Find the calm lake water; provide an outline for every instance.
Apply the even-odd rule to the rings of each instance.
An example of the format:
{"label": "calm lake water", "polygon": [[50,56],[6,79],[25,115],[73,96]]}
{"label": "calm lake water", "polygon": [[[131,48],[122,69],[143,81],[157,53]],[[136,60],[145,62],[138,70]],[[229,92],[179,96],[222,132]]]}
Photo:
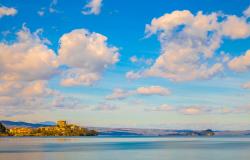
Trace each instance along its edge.
{"label": "calm lake water", "polygon": [[122,138],[94,137],[78,137],[70,138],[72,137],[62,138],[18,138],[12,137],[14,138],[0,138],[0,160],[250,160],[250,137],[213,137],[209,138],[201,137],[187,137],[163,138],[159,137],[151,138],[153,137],[144,138],[140,137]]}

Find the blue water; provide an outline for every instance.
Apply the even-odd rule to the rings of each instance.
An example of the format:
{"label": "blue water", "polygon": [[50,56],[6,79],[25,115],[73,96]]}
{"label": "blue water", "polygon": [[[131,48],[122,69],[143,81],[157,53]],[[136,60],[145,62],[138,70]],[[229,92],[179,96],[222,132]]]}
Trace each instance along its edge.
{"label": "blue water", "polygon": [[202,137],[173,137],[169,138],[155,137],[143,137],[119,138],[97,137],[73,137],[59,138],[55,137],[47,138],[18,138],[14,137],[12,138],[0,138],[0,160],[250,160],[250,137],[208,137],[210,138]]}

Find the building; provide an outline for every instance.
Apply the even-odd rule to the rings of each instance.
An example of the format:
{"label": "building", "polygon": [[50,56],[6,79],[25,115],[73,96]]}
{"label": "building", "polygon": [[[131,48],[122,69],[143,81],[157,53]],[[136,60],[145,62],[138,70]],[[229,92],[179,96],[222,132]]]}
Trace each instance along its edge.
{"label": "building", "polygon": [[31,134],[33,130],[31,129],[33,128],[11,128],[9,131],[10,134],[18,136],[26,136]]}
{"label": "building", "polygon": [[58,127],[62,127],[62,128],[67,126],[67,122],[63,120],[59,120],[58,122],[57,120],[57,125]]}

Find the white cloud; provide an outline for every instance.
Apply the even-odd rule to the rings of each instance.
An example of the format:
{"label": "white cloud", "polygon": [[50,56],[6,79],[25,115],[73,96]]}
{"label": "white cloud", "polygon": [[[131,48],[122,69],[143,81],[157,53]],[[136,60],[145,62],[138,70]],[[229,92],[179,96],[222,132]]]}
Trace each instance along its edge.
{"label": "white cloud", "polygon": [[226,36],[228,36],[232,39],[236,39],[249,37],[250,35],[250,23],[247,22],[245,18],[246,17],[240,17],[242,18],[232,15],[234,16],[227,16],[227,19],[223,22],[221,28],[222,26],[222,34]]}
{"label": "white cloud", "polygon": [[132,56],[131,58],[130,56],[130,60],[133,64],[134,63],[138,62],[138,58],[136,56]]}
{"label": "white cloud", "polygon": [[126,78],[130,80],[133,80],[141,78],[143,75],[143,73],[131,71],[128,71],[126,74]]}
{"label": "white cloud", "polygon": [[215,113],[224,114],[246,114],[250,113],[250,105],[244,105],[242,106],[232,107],[228,107],[220,108],[220,110],[216,110]]}
{"label": "white cloud", "polygon": [[126,91],[122,89],[118,88],[114,89],[111,95],[107,96],[106,95],[106,99],[110,100],[119,99],[119,100],[124,99],[133,94],[134,94],[132,90],[132,92],[130,91]]}
{"label": "white cloud", "polygon": [[136,89],[136,93],[142,95],[154,95],[167,96],[171,94],[169,93],[171,93],[169,89],[159,86],[151,86],[147,87],[140,87]]}
{"label": "white cloud", "polygon": [[245,54],[246,55],[242,55],[238,57],[233,58],[233,59],[228,62],[228,65],[230,69],[235,71],[238,72],[242,72],[249,71],[250,69],[250,50],[247,50]]}
{"label": "white cloud", "polygon": [[31,33],[26,27],[23,27],[22,30],[17,33],[17,41],[11,44],[5,43],[0,43],[0,80],[12,81],[19,80],[36,80],[47,79],[54,75],[57,71],[58,64],[56,55],[53,50],[49,49],[46,44],[47,40],[39,38],[39,29],[35,33]]}
{"label": "white cloud", "polygon": [[196,15],[187,10],[182,11],[174,11],[171,13],[166,14],[158,18],[154,18],[149,25],[146,25],[147,38],[153,34],[157,34],[161,45],[161,53],[152,66],[142,72],[136,72],[130,71],[127,75],[128,78],[138,78],[148,76],[162,77],[174,81],[187,81],[199,79],[208,79],[217,75],[223,71],[225,61],[218,61],[214,55],[216,51],[220,46],[224,37],[227,37],[232,39],[245,38],[249,36],[250,30],[249,24],[247,21],[246,17],[239,17],[230,15],[230,16],[217,13],[205,14],[199,11]]}
{"label": "white cloud", "polygon": [[[3,116],[13,116],[19,114],[29,114],[43,110],[58,109],[68,109],[84,107],[83,103],[79,99],[72,96],[63,95],[65,94],[49,88],[47,81],[38,80],[38,81],[27,82],[23,81],[14,81],[8,82],[0,81],[0,112]],[[3,112],[1,113],[1,108]]]}
{"label": "white cloud", "polygon": [[250,82],[245,82],[247,83],[242,84],[242,88],[246,89],[250,89]]}
{"label": "white cloud", "polygon": [[237,114],[243,114],[248,113],[250,112],[250,108],[249,106],[245,106],[229,107],[215,107],[197,106],[190,106],[188,107],[182,107],[176,110],[179,113],[187,115],[193,115],[210,114]]}
{"label": "white cloud", "polygon": [[145,109],[145,111],[161,111],[168,112],[176,110],[174,109],[176,108],[167,104],[163,104],[158,107],[150,108]]}
{"label": "white cloud", "polygon": [[147,25],[146,30],[149,34],[159,33],[159,39],[161,43],[162,47],[162,53],[157,59],[155,63],[146,73],[147,75],[164,77],[174,81],[185,81],[197,79],[206,79],[216,74],[222,70],[222,65],[218,63],[209,66],[207,63],[202,63],[200,62],[202,58],[207,59],[212,57],[214,52],[218,47],[220,43],[220,40],[217,33],[214,33],[208,36],[208,31],[213,31],[217,26],[217,14],[204,15],[201,11],[197,15],[193,15],[191,12],[184,10],[186,11],[175,11],[169,14],[165,14],[165,15],[157,19],[153,19],[151,25]]}
{"label": "white cloud", "polygon": [[[2,115],[7,115],[9,116],[19,114],[28,114],[36,110],[45,109],[43,108],[51,107],[50,103],[51,99],[55,97],[59,93],[49,88],[46,81],[58,72],[57,67],[59,66],[55,52],[47,47],[49,40],[40,38],[40,34],[42,30],[38,30],[32,34],[29,29],[24,26],[17,34],[17,39],[11,43],[3,42],[0,43],[0,109],[1,108],[6,111]],[[28,112],[24,111],[27,110]]]}
{"label": "white cloud", "polygon": [[58,5],[58,0],[49,0],[51,1],[48,7],[44,7],[40,8],[41,9],[37,11],[37,13],[39,16],[43,16],[48,13],[58,13],[60,12],[56,9],[57,3]]}
{"label": "white cloud", "polygon": [[236,113],[241,113],[246,114],[250,113],[250,105],[246,105],[244,106],[236,107],[234,111]]}
{"label": "white cloud", "polygon": [[1,33],[4,37],[8,36],[11,32],[8,30],[4,30],[6,31],[2,31]]}
{"label": "white cloud", "polygon": [[[59,93],[49,88],[46,81],[20,82],[22,81],[13,81],[9,82],[0,82],[0,108],[1,108],[5,111],[2,115],[7,115],[24,114],[23,111],[27,111],[31,112],[39,110],[46,109],[53,107],[51,104],[51,99],[55,98]],[[27,114],[27,112],[24,113]]]}
{"label": "white cloud", "polygon": [[163,96],[167,96],[171,94],[170,90],[167,88],[166,88],[159,86],[150,86],[146,87],[140,87],[134,90],[130,90],[128,91],[118,88],[114,89],[112,94],[108,96],[106,96],[106,99],[111,100],[115,100],[120,99],[118,100],[124,99],[130,96],[137,95],[142,95],[146,96],[153,95]]}
{"label": "white cloud", "polygon": [[[149,108],[145,109],[145,111],[150,111],[167,112],[174,112],[179,114],[190,115],[196,115],[212,113],[219,113],[218,110],[222,109],[220,108],[211,107],[199,106],[185,106],[187,107],[180,106],[178,107],[167,104],[163,104],[157,107]],[[229,108],[225,108],[223,109],[227,109]]]}
{"label": "white cloud", "polygon": [[39,16],[44,16],[45,14],[45,8],[44,7],[40,9],[37,13]]}
{"label": "white cloud", "polygon": [[222,107],[220,108],[219,108],[217,112],[221,114],[229,114],[233,112],[233,109],[232,109],[228,107]]}
{"label": "white cloud", "polygon": [[180,109],[179,112],[183,114],[190,115],[197,115],[211,112],[211,109],[206,107],[199,107],[195,106],[191,106],[189,107],[185,107]]}
{"label": "white cloud", "polygon": [[91,85],[95,82],[101,78],[99,74],[94,72],[93,73],[86,71],[83,69],[70,69],[66,71],[65,71],[63,75],[63,77],[60,83],[63,86],[68,86],[66,87],[72,86],[76,86],[83,85],[87,86]]}
{"label": "white cloud", "polygon": [[59,72],[58,67],[61,65],[65,65],[69,68],[64,72],[63,72],[61,84],[65,86],[86,85],[90,85],[100,79],[103,71],[118,61],[119,57],[118,49],[116,47],[108,46],[107,42],[107,37],[97,33],[91,33],[84,29],[73,30],[72,32],[64,34],[60,39],[60,47],[58,51],[58,57],[52,49],[49,49],[47,45],[50,41],[40,38],[41,29],[31,34],[29,29],[24,26],[17,34],[17,40],[13,43],[6,43],[4,42],[0,43],[0,65],[0,80],[13,81],[18,81],[23,80],[25,81],[42,80],[50,79],[51,77]]}
{"label": "white cloud", "polygon": [[250,6],[242,13],[248,18],[250,17]]}
{"label": "white cloud", "polygon": [[17,10],[14,8],[13,7],[9,8],[4,6],[0,6],[0,18],[4,16],[13,16],[17,14]]}
{"label": "white cloud", "polygon": [[198,106],[180,106],[178,107],[166,104],[162,104],[161,106],[155,107],[146,108],[145,111],[149,111],[168,112],[174,112],[180,114],[193,116],[197,115],[212,114],[214,115],[219,114],[235,114],[235,113],[239,114],[243,114],[247,113],[247,115],[250,111],[250,107],[249,105],[233,107],[216,107]]}
{"label": "white cloud", "polygon": [[[0,42],[0,93],[0,111],[2,115],[30,114],[34,111],[39,111],[43,109],[60,108],[78,108],[83,106],[81,101],[79,99],[72,96],[68,96],[49,88],[47,81],[51,79],[53,75],[62,75],[61,80],[61,84],[65,86],[86,85],[90,85],[101,78],[102,72],[110,66],[117,62],[119,56],[117,48],[108,46],[106,37],[97,33],[90,33],[84,29],[74,30],[71,32],[63,35],[60,40],[60,46],[57,54],[47,46],[51,43],[46,39],[41,38],[41,29],[31,33],[29,29],[24,26],[17,34],[17,39],[11,43],[4,42]],[[26,110],[31,112],[22,112]],[[2,113],[5,109],[6,113]],[[62,69],[59,69],[61,65]]]}
{"label": "white cloud", "polygon": [[148,65],[152,64],[153,60],[154,59],[148,58],[149,59],[143,58],[144,57],[138,58],[138,57],[134,55],[135,56],[131,56],[130,59],[130,61],[133,63],[145,64]]}
{"label": "white cloud", "polygon": [[53,90],[49,89],[47,86],[47,82],[45,81],[40,81],[26,82],[22,82],[12,81],[10,82],[1,82],[0,91],[0,96],[11,96],[16,97],[14,96],[21,97],[39,96],[43,95],[44,96],[51,96],[49,95],[53,94]]}
{"label": "white cloud", "polygon": [[84,7],[84,11],[81,12],[85,15],[89,15],[91,14],[98,15],[100,13],[102,4],[102,0],[89,0],[89,1]]}
{"label": "white cloud", "polygon": [[93,109],[93,110],[98,111],[112,111],[117,110],[120,108],[116,106],[117,105],[106,103],[101,103],[99,104],[94,108]]}
{"label": "white cloud", "polygon": [[39,11],[36,13],[40,16],[44,16],[45,12],[43,11]]}
{"label": "white cloud", "polygon": [[117,47],[109,47],[107,44],[107,37],[97,33],[91,33],[84,29],[78,29],[72,31],[69,33],[65,34],[60,38],[59,59],[60,63],[66,65],[72,69],[66,72],[66,75],[61,83],[66,86],[77,85],[89,85],[93,83],[101,77],[102,72],[110,66],[114,64],[119,61],[119,55]]}
{"label": "white cloud", "polygon": [[69,96],[65,96],[61,94],[60,94],[53,98],[51,105],[51,106],[56,108],[54,109],[79,109],[79,108],[83,109],[84,108],[88,108],[88,106],[82,104],[80,99],[73,97]]}
{"label": "white cloud", "polygon": [[50,6],[49,7],[49,11],[50,13],[54,13],[58,11],[55,9],[56,4],[57,6],[58,0],[51,0]]}

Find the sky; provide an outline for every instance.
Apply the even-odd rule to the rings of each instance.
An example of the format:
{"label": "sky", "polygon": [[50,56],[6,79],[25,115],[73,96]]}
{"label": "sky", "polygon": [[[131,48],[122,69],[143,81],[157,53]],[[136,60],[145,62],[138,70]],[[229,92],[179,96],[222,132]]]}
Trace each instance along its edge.
{"label": "sky", "polygon": [[223,0],[219,2],[215,0],[144,0],[76,0],[72,1],[50,0],[37,1],[33,0],[14,1],[6,0],[0,0],[0,119],[7,120],[35,122],[64,120],[85,126],[100,127],[160,128],[169,129],[200,129],[241,130],[250,129],[250,0]]}

